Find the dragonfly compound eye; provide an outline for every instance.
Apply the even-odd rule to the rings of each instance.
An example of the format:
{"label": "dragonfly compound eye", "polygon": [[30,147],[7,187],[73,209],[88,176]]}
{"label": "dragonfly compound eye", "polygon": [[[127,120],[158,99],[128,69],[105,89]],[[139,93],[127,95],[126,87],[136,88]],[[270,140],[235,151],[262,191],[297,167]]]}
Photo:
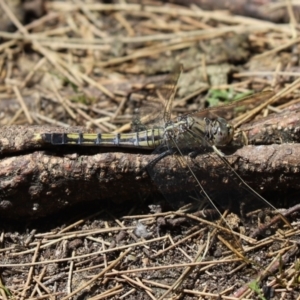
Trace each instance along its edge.
{"label": "dragonfly compound eye", "polygon": [[228,144],[231,141],[233,137],[233,128],[226,120],[222,118],[219,118],[215,120],[213,125],[214,131],[213,129],[214,135],[214,144],[217,146],[224,146]]}

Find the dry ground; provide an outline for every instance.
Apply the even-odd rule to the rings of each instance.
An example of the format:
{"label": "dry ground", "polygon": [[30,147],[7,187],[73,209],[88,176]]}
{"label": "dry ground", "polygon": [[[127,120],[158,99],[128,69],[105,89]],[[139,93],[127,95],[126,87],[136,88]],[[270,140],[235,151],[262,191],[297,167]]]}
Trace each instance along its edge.
{"label": "dry ground", "polygon": [[[3,127],[0,140],[1,158],[0,207],[1,211],[0,286],[0,299],[300,299],[298,246],[299,242],[298,183],[300,163],[298,159],[299,125],[299,77],[300,53],[297,22],[298,10],[288,1],[268,2],[258,5],[256,0],[252,15],[262,19],[232,14],[215,6],[215,11],[204,11],[197,5],[203,1],[186,1],[189,5],[183,6],[165,1],[26,1],[22,3],[5,0],[0,0],[1,24],[0,39],[0,122]],[[282,167],[265,174],[262,161],[253,168],[265,189],[264,196],[279,209],[257,205],[258,197],[248,199],[246,189],[237,185],[238,196],[233,193],[227,200],[228,190],[213,187],[227,204],[221,205],[223,218],[214,210],[208,207],[192,209],[179,201],[174,212],[169,204],[176,195],[171,195],[165,205],[162,196],[147,189],[147,197],[131,190],[129,182],[123,180],[121,174],[113,192],[120,198],[121,190],[129,189],[133,201],[117,204],[106,199],[80,199],[76,205],[66,205],[67,199],[58,196],[53,201],[62,204],[41,218],[18,214],[21,209],[12,207],[19,201],[13,195],[26,200],[24,204],[39,212],[39,207],[47,198],[32,198],[34,193],[29,187],[35,176],[27,176],[22,190],[18,190],[19,181],[24,180],[14,162],[18,159],[24,162],[28,155],[45,158],[45,154],[62,162],[75,157],[83,160],[96,154],[81,149],[61,150],[56,148],[40,149],[35,144],[27,143],[26,134],[35,130],[51,132],[56,125],[71,131],[70,126],[84,126],[85,130],[104,132],[124,132],[129,130],[132,118],[132,109],[128,95],[149,83],[163,81],[177,62],[183,63],[184,70],[179,82],[173,111],[174,115],[193,112],[209,105],[217,105],[220,98],[228,100],[265,89],[272,89],[274,94],[253,103],[255,111],[247,112],[243,127],[251,144],[261,144],[243,148],[264,152],[272,150],[272,158],[281,146],[284,156],[271,164]],[[77,188],[80,195],[84,194],[75,178],[78,174],[71,170],[58,179],[68,187],[60,192],[72,194],[72,188]],[[57,183],[48,185],[45,197],[61,186]],[[247,176],[252,170],[247,160],[243,168]],[[261,121],[263,134],[252,133]],[[13,144],[5,144],[5,133],[9,134]],[[128,154],[119,149],[118,154],[128,160]],[[46,171],[40,174],[39,180],[46,180]],[[246,13],[240,0],[239,13]],[[229,161],[237,168],[233,154]],[[84,181],[89,182],[90,178],[83,171]],[[13,136],[18,124],[18,139]],[[9,169],[14,170],[14,180],[9,174]],[[262,192],[260,183],[255,188]],[[211,1],[212,5],[217,5],[219,1]]]}

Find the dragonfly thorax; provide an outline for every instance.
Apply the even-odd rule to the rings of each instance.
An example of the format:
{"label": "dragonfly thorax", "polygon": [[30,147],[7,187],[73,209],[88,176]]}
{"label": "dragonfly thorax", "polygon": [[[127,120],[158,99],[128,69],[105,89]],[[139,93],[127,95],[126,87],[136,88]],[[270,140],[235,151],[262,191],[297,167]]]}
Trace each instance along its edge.
{"label": "dragonfly thorax", "polygon": [[191,128],[191,127],[194,122],[193,118],[186,116],[182,117],[179,117],[176,122],[171,122],[173,121],[168,122],[165,127],[164,132],[165,137],[170,138],[170,137],[174,138],[179,135],[184,133]]}

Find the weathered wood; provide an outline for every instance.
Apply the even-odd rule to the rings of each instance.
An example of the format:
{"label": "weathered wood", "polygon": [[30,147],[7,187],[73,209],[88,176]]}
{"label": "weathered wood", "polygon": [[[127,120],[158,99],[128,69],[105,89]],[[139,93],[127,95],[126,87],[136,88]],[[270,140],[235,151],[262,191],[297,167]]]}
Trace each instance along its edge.
{"label": "weathered wood", "polygon": [[[85,201],[110,199],[119,202],[135,199],[139,201],[139,195],[157,191],[157,182],[154,184],[148,175],[145,168],[156,156],[148,152],[126,149],[106,149],[94,147],[55,147],[37,142],[34,138],[34,134],[40,132],[82,132],[83,128],[79,127],[66,129],[62,128],[45,126],[9,126],[1,128],[0,137],[0,216],[15,218],[39,217],[56,212],[63,208]],[[246,182],[258,191],[285,191],[290,188],[299,189],[300,155],[300,144],[295,143],[299,140],[299,112],[295,111],[271,117],[245,125],[243,129],[250,143],[264,143],[268,144],[281,141],[294,143],[289,143],[254,146],[246,146],[237,150],[221,149],[228,154],[227,158],[231,165]],[[229,181],[232,173],[214,152],[199,155],[195,158],[186,157],[193,171],[205,189],[223,192],[230,189],[231,185],[223,183]],[[163,183],[159,189],[165,193],[175,193],[183,189],[195,188],[195,181],[187,174],[187,170],[178,168],[176,157],[168,156],[158,162],[155,167],[159,177],[163,179]]]}
{"label": "weathered wood", "polygon": [[[113,152],[90,155],[79,155],[75,153],[67,153],[36,151],[32,153],[4,158],[0,162],[0,215],[13,218],[24,217],[38,217],[58,211],[62,208],[73,204],[97,199],[100,201],[108,198],[114,201],[122,202],[133,198],[142,193],[155,191],[155,187],[143,169],[154,157],[153,155],[145,155]],[[232,166],[245,180],[249,184],[259,190],[284,190],[288,188],[300,188],[299,172],[300,168],[300,144],[285,144],[281,145],[259,146],[246,146],[227,157]],[[230,174],[228,170],[215,154],[204,154],[196,157],[191,165],[193,170],[205,188],[212,188],[210,181],[213,180],[213,188],[222,191],[226,191],[226,184],[220,184]],[[160,161],[157,165],[161,177],[168,176],[171,185],[166,185],[167,193],[171,189],[188,188],[189,181],[179,173],[187,171],[173,168],[177,162],[174,157],[170,156]],[[173,177],[182,177],[181,181],[173,181]]]}
{"label": "weathered wood", "polygon": [[241,126],[240,130],[244,132],[250,144],[263,145],[277,143],[300,142],[300,109],[299,104],[290,107],[280,113],[276,114],[272,114],[264,118],[250,122]]}

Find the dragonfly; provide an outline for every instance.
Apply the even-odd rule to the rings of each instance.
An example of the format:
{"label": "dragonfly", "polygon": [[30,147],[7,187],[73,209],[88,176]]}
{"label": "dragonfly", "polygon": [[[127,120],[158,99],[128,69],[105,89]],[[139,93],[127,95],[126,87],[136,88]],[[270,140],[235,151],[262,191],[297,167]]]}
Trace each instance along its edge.
{"label": "dragonfly", "polygon": [[[183,67],[177,63],[174,68],[166,78],[155,90],[155,96],[164,107],[162,114],[158,114],[154,125],[144,130],[143,129],[128,133],[61,133],[55,132],[38,134],[36,138],[44,143],[60,146],[66,146],[70,145],[118,148],[135,148],[152,150],[155,157],[147,166],[147,170],[154,181],[170,202],[174,202],[174,194],[166,192],[166,186],[175,185],[186,179],[181,176],[186,176],[192,183],[193,188],[181,191],[178,198],[183,199],[195,199],[200,203],[199,199],[204,199],[221,215],[214,193],[208,193],[193,170],[193,155],[188,155],[196,150],[208,149],[217,156],[240,183],[237,188],[250,194],[276,212],[276,208],[246,183],[231,166],[221,149],[232,142],[235,131],[234,125],[221,116],[228,115],[238,107],[247,107],[251,104],[265,100],[273,95],[272,91],[262,92],[223,106],[204,109],[195,113],[183,115],[173,119],[171,116],[179,78]],[[177,163],[177,168],[184,168],[185,172],[180,173],[181,178],[177,178],[173,171],[171,178],[160,175],[159,162],[169,155],[175,156]],[[230,234],[235,244],[241,244],[239,236],[224,218],[222,219],[227,229],[226,234]],[[235,246],[230,249],[246,264],[253,264],[251,259],[241,252],[235,251]],[[173,292],[178,287],[175,282],[173,286]],[[237,248],[243,249],[242,245]],[[167,293],[160,298],[166,297]]]}

